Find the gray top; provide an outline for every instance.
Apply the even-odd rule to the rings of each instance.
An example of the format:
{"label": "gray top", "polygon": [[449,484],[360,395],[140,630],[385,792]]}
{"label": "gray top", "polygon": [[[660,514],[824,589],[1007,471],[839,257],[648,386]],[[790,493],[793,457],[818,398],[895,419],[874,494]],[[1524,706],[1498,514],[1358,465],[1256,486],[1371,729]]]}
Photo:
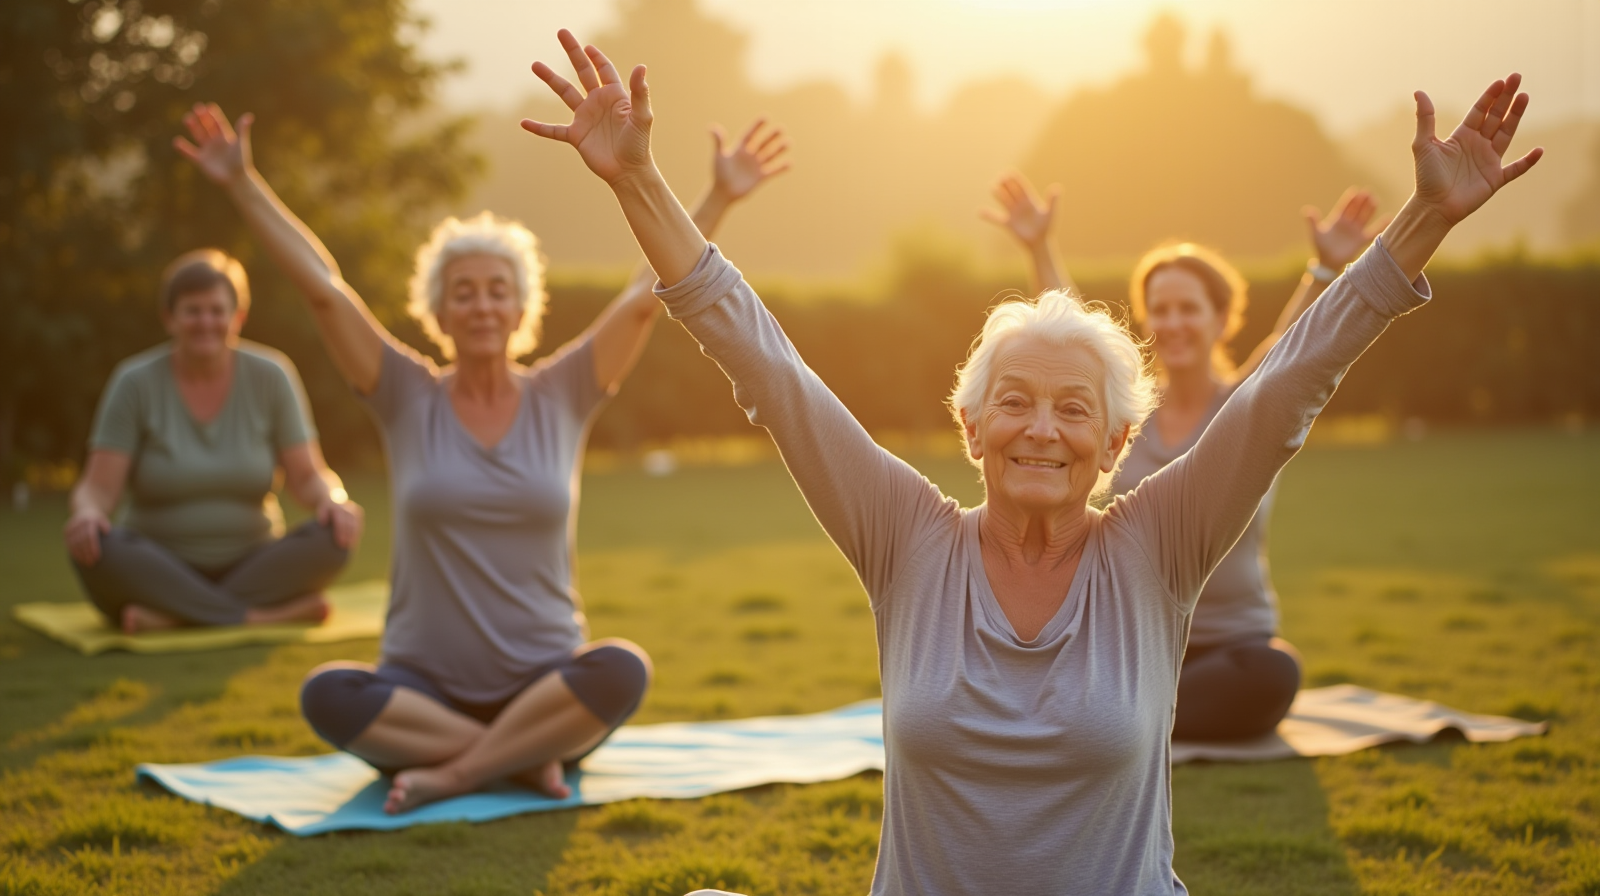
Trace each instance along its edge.
{"label": "gray top", "polygon": [[[1273,637],[1278,627],[1277,597],[1272,588],[1266,553],[1266,530],[1276,489],[1275,485],[1262,500],[1254,517],[1230,552],[1213,571],[1203,589],[1193,615],[1189,639],[1191,646],[1210,647],[1249,639]],[[1122,465],[1112,483],[1112,494],[1119,495],[1132,491],[1142,480],[1171,463],[1192,448],[1237,386],[1221,388],[1203,417],[1185,438],[1173,445],[1164,444],[1151,416],[1129,445]]]}
{"label": "gray top", "polygon": [[1026,894],[1167,894],[1187,892],[1171,865],[1169,735],[1188,621],[1205,580],[1245,529],[1278,470],[1292,457],[1347,366],[1399,315],[1424,301],[1381,247],[1371,250],[1328,290],[1227,403],[1193,450],[1090,517],[1090,531],[1078,569],[1058,613],[1031,642],[1019,640],[990,589],[979,548],[980,508],[962,509],[909,466],[878,446],[804,362],[739,273],[712,246],[689,277],[658,295],[733,381],[735,397],[753,422],[768,429],[815,516],[858,573],[874,610],[880,655],[886,749],[885,806],[874,894],[974,894],[996,889]]}
{"label": "gray top", "polygon": [[607,394],[596,381],[590,342],[573,343],[526,370],[516,421],[494,448],[484,448],[460,423],[447,392],[447,378],[429,360],[385,342],[379,384],[365,401],[383,431],[390,467],[393,528],[392,592],[381,649],[382,661],[399,663],[426,675],[450,698],[476,704],[503,700],[525,686],[534,668],[565,656],[585,640],[585,626],[573,582],[573,538],[583,448],[591,419]]}
{"label": "gray top", "polygon": [[204,424],[194,418],[182,398],[172,369],[170,344],[160,345],[125,360],[115,369],[97,410],[88,447],[127,454],[131,459],[125,526],[150,538],[190,565],[206,570],[222,569],[284,532],[281,510],[272,490],[280,452],[315,438],[302,385],[292,363],[281,352],[243,340],[235,347],[233,382],[220,412]]}

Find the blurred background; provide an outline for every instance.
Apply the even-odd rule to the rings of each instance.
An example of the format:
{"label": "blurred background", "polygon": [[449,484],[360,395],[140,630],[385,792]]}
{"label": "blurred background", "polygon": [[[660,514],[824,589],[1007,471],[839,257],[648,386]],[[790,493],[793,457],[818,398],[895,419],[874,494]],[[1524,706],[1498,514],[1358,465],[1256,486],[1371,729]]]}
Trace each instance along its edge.
{"label": "blurred background", "polygon": [[[608,193],[568,148],[536,140],[516,127],[522,116],[564,121],[566,113],[527,69],[536,57],[564,66],[553,31],[566,25],[625,65],[650,65],[659,163],[685,202],[709,182],[710,124],[736,132],[761,115],[787,129],[795,168],[734,212],[718,242],[756,284],[811,363],[868,426],[885,439],[954,441],[941,402],[987,306],[1028,283],[1020,251],[977,215],[996,176],[1011,168],[1063,190],[1056,243],[1088,297],[1119,305],[1136,255],[1163,239],[1198,239],[1227,253],[1252,279],[1251,311],[1237,344],[1255,344],[1290,293],[1309,253],[1300,208],[1330,206],[1347,185],[1369,186],[1389,212],[1410,192],[1411,90],[1429,90],[1446,131],[1488,81],[1517,69],[1535,100],[1511,153],[1545,146],[1542,164],[1454,234],[1431,271],[1439,297],[1423,325],[1406,318],[1347,379],[1330,410],[1380,438],[1433,425],[1587,425],[1600,408],[1600,16],[1600,0],[1548,0],[1512,7],[1480,0],[1351,0],[1347,2],[1031,0],[616,0],[577,3],[540,0],[10,0],[0,12],[0,122],[6,134],[0,184],[0,481],[51,490],[71,481],[100,389],[116,361],[161,340],[154,293],[161,268],[182,250],[214,244],[245,259],[257,298],[246,336],[286,350],[302,370],[330,458],[342,465],[377,464],[376,435],[325,359],[301,303],[251,243],[221,193],[202,181],[169,149],[184,108],[201,99],[257,114],[256,164],[341,260],[346,276],[402,339],[427,348],[402,310],[413,250],[440,216],[489,210],[524,221],[539,235],[551,269],[545,352],[582,329],[619,287],[638,254]],[[595,447],[628,455],[677,440],[751,434],[720,373],[669,323],[594,432]]]}

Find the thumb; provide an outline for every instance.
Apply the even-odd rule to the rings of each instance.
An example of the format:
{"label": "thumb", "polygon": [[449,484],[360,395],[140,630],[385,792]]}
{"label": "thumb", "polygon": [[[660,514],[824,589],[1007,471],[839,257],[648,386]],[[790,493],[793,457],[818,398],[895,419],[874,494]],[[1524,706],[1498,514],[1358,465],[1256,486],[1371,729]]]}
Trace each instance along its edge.
{"label": "thumb", "polygon": [[649,102],[649,91],[646,79],[647,67],[641,63],[633,69],[630,79],[630,88],[631,110],[630,115],[636,123],[646,127],[652,122],[653,116]]}
{"label": "thumb", "polygon": [[1046,210],[1049,217],[1053,218],[1057,209],[1059,199],[1062,193],[1062,188],[1060,184],[1053,184],[1046,190]]}
{"label": "thumb", "polygon": [[720,125],[714,124],[710,127],[710,133],[712,138],[715,153],[719,156],[724,155],[724,149],[726,134],[723,128]]}
{"label": "thumb", "polygon": [[1433,103],[1426,93],[1419,90],[1414,93],[1416,108],[1417,127],[1413,147],[1419,147],[1432,141],[1436,135],[1435,124],[1435,111]]}
{"label": "thumb", "polygon": [[1317,235],[1321,217],[1320,210],[1313,206],[1307,205],[1302,207],[1301,213],[1313,237]]}
{"label": "thumb", "polygon": [[254,120],[253,113],[244,113],[237,121],[236,125],[239,141],[244,144],[248,145]]}

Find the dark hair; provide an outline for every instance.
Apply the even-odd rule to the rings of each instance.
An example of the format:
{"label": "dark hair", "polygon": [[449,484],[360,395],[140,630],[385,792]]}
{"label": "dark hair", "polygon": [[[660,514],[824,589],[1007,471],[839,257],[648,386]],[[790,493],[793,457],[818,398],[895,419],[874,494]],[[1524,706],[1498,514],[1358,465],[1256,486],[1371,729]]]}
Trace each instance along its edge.
{"label": "dark hair", "polygon": [[1152,250],[1140,259],[1134,270],[1130,283],[1130,306],[1134,320],[1142,328],[1147,328],[1146,293],[1150,279],[1162,269],[1175,268],[1189,272],[1200,281],[1211,305],[1224,322],[1223,329],[1212,351],[1212,365],[1221,374],[1230,373],[1236,368],[1227,352],[1226,343],[1242,328],[1244,311],[1248,303],[1246,282],[1236,269],[1214,251],[1192,243],[1177,243],[1162,246]]}
{"label": "dark hair", "polygon": [[207,248],[186,252],[169,264],[162,276],[160,296],[162,310],[170,313],[181,296],[209,290],[220,284],[227,284],[236,310],[247,310],[250,302],[249,284],[241,262],[218,249]]}

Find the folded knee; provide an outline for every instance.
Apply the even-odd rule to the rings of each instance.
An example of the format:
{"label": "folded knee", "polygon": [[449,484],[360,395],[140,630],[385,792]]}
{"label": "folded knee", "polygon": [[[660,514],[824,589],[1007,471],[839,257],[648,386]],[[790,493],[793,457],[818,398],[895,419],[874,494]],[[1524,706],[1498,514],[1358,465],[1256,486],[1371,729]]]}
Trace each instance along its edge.
{"label": "folded knee", "polygon": [[381,680],[370,670],[351,666],[330,664],[314,670],[304,680],[300,694],[300,703],[303,716],[318,735],[334,746],[342,749],[364,731],[383,709],[392,693],[394,685]]}
{"label": "folded knee", "polygon": [[619,724],[636,710],[650,682],[651,668],[647,654],[634,643],[615,638],[599,644],[577,656],[561,670],[566,683],[580,701],[601,720],[612,726]]}

